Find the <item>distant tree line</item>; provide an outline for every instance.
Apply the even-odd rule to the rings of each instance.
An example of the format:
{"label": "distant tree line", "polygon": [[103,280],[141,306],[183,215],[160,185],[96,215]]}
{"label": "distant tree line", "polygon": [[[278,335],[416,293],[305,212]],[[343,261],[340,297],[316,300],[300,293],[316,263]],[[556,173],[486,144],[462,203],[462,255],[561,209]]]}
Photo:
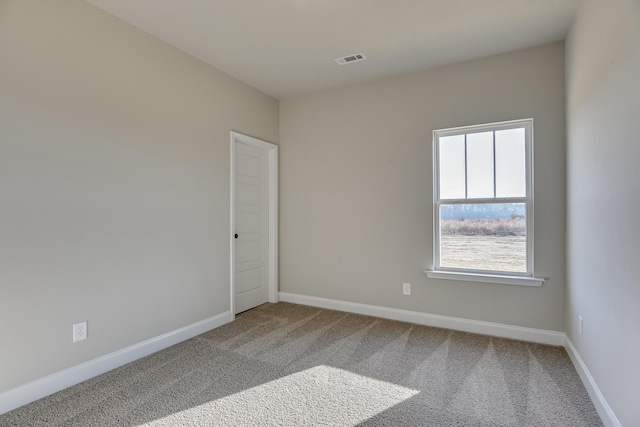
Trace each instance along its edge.
{"label": "distant tree line", "polygon": [[525,205],[521,203],[507,203],[505,204],[469,204],[441,205],[441,220],[461,220],[484,219],[525,219]]}

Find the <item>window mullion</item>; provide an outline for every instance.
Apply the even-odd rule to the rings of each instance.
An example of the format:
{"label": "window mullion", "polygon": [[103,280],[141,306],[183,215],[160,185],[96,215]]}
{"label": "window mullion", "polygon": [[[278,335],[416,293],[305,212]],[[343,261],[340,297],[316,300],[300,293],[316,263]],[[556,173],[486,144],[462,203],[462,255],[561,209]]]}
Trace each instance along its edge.
{"label": "window mullion", "polygon": [[464,168],[465,176],[464,180],[465,184],[465,199],[468,198],[468,172],[467,167],[468,169],[467,152],[467,134],[465,134],[464,137],[464,159],[465,163]]}
{"label": "window mullion", "polygon": [[496,191],[497,186],[496,181],[497,183],[496,166],[496,131],[492,132],[493,142],[493,197],[496,198],[497,194],[497,189]]}

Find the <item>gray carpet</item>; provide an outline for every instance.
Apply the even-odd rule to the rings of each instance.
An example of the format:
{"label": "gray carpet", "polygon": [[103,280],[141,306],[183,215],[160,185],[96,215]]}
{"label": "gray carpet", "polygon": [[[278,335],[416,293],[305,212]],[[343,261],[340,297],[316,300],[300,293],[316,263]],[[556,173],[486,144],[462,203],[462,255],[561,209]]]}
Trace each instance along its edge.
{"label": "gray carpet", "polygon": [[295,426],[600,426],[601,422],[566,352],[561,348],[477,335],[285,303],[264,305],[239,315],[234,322],[18,409],[0,417],[0,426]]}

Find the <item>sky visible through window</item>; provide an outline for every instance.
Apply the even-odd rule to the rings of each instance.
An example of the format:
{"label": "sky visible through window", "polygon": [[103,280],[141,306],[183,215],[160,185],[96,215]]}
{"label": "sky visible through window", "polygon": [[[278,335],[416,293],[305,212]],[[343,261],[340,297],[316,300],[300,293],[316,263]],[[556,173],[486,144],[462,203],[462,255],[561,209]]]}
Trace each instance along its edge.
{"label": "sky visible through window", "polygon": [[525,128],[512,129],[439,137],[439,166],[440,200],[479,198],[483,199],[526,196],[525,141]]}

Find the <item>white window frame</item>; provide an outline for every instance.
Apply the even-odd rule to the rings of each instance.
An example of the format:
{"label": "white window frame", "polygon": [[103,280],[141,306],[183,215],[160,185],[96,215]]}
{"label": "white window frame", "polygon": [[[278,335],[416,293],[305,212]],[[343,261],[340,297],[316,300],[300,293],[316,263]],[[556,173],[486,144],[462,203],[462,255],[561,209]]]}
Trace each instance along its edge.
{"label": "white window frame", "polygon": [[[544,283],[544,279],[534,277],[534,210],[533,187],[534,183],[533,174],[533,118],[437,130],[433,131],[433,207],[434,211],[433,230],[433,269],[425,272],[429,278],[458,280],[490,283],[524,285],[529,286],[540,286]],[[491,204],[506,203],[524,203],[526,212],[526,250],[527,272],[514,272],[441,267],[440,262],[440,205],[445,204],[484,204]],[[525,159],[526,193],[525,197],[487,198],[440,199],[439,188],[439,138],[448,136],[463,135],[484,132],[506,130],[517,128],[525,128]]]}

